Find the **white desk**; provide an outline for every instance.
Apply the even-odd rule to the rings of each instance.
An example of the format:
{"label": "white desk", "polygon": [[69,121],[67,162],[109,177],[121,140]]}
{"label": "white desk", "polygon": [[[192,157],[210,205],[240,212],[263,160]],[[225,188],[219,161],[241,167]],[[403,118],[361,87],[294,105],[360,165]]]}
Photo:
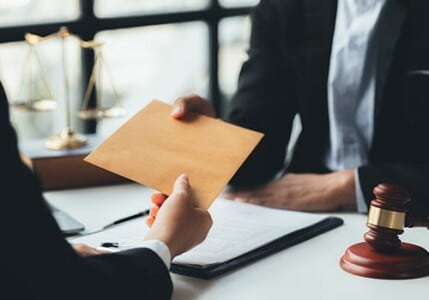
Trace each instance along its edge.
{"label": "white desk", "polygon": [[[344,218],[344,225],[329,232],[226,274],[211,280],[204,280],[173,274],[174,290],[173,299],[178,300],[207,299],[219,300],[284,299],[331,299],[384,300],[407,299],[411,296],[417,299],[429,299],[429,277],[403,280],[387,280],[363,278],[346,273],[339,266],[339,260],[348,246],[357,242],[361,242],[366,231],[364,215],[340,213],[335,215]],[[113,186],[50,192],[44,193],[49,202],[66,211],[78,219],[90,228],[100,227],[120,217],[129,215],[149,206],[149,197],[154,191],[136,184],[123,184]],[[429,230],[422,228],[407,229],[400,237],[404,242],[415,243],[429,250]]]}

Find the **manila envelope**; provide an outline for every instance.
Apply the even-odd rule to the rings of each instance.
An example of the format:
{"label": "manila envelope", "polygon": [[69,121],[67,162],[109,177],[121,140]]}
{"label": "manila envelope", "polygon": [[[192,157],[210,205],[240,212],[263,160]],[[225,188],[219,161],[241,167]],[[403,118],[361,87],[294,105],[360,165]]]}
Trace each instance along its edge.
{"label": "manila envelope", "polygon": [[186,173],[189,178],[196,204],[200,208],[207,209],[224,188],[235,173],[262,138],[264,134],[227,123],[221,120],[198,114],[190,114],[185,120],[176,120],[171,116],[172,106],[158,100],[154,100],[126,122],[87,156],[83,160],[168,195],[172,193],[174,181],[182,173]]}

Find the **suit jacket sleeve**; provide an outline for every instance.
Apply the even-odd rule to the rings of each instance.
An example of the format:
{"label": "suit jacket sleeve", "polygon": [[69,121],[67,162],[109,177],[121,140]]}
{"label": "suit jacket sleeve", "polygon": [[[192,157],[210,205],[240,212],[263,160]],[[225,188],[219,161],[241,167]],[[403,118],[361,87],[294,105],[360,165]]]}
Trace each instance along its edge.
{"label": "suit jacket sleeve", "polygon": [[[412,74],[416,70],[429,70],[429,45],[427,37],[429,32],[427,19],[429,8],[428,1],[403,1],[402,5],[405,10],[404,20],[399,30],[394,31],[398,37],[393,50],[390,64],[384,63],[380,58],[378,77],[385,76],[385,84],[379,87],[380,98],[376,105],[376,119],[372,150],[372,164],[358,168],[360,183],[368,204],[374,197],[372,190],[378,183],[387,182],[401,185],[409,191],[411,198],[409,210],[412,214],[423,216],[429,216],[429,146],[426,140],[429,126],[428,114],[429,110],[429,76],[422,74]],[[384,36],[386,42],[393,33]],[[388,52],[384,50],[381,55]],[[390,26],[388,30],[393,30]]]}
{"label": "suit jacket sleeve", "polygon": [[245,61],[240,72],[237,91],[232,100],[226,117],[229,122],[265,133],[263,139],[230,182],[232,186],[248,186],[256,184],[261,184],[273,178],[275,174],[283,168],[287,146],[292,127],[293,119],[297,111],[295,77],[290,74],[296,74],[292,45],[285,45],[280,33],[287,29],[292,21],[284,20],[278,16],[278,8],[274,1],[266,1],[262,0],[259,5],[255,7],[251,14],[252,27],[247,61]]}
{"label": "suit jacket sleeve", "polygon": [[2,150],[5,155],[0,157],[2,178],[1,189],[2,194],[0,224],[0,233],[2,237],[2,244],[0,257],[2,273],[6,277],[6,281],[2,279],[3,293],[11,295],[16,299],[161,299],[170,299],[172,291],[172,284],[168,270],[160,258],[149,249],[136,249],[113,254],[102,255],[83,258],[77,255],[62,234],[45,203],[36,176],[20,161],[16,135],[9,121],[7,100],[0,84],[0,135]]}
{"label": "suit jacket sleeve", "polygon": [[371,200],[375,198],[373,194],[373,188],[378,184],[383,182],[397,184],[406,187],[411,197],[409,208],[410,213],[419,216],[429,216],[429,164],[393,163],[384,163],[382,164],[375,164],[361,167],[358,169],[361,187],[367,204],[369,205]]}

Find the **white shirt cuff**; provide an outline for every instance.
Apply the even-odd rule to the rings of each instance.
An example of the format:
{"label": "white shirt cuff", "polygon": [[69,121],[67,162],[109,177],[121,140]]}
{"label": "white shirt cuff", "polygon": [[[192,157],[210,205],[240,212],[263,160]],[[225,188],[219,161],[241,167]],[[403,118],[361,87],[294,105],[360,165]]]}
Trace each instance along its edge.
{"label": "white shirt cuff", "polygon": [[166,265],[167,269],[169,269],[171,264],[171,256],[170,251],[166,245],[162,242],[158,240],[146,240],[148,241],[144,241],[138,246],[140,247],[147,248],[151,250],[157,254],[161,259],[164,263]]}
{"label": "white shirt cuff", "polygon": [[367,213],[368,211],[368,207],[363,194],[360,183],[359,178],[359,174],[357,169],[355,169],[355,190],[357,202],[357,209],[359,213]]}

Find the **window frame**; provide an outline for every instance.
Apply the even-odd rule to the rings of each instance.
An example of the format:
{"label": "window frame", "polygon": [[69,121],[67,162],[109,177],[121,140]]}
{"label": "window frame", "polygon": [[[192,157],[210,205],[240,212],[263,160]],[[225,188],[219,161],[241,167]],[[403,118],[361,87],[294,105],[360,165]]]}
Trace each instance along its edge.
{"label": "window frame", "polygon": [[[245,16],[249,14],[252,7],[225,8],[220,5],[219,0],[210,0],[209,4],[206,8],[197,10],[162,13],[146,14],[141,14],[129,16],[107,17],[96,17],[94,9],[94,0],[80,0],[80,16],[74,20],[62,22],[41,23],[9,26],[5,27],[0,27],[0,43],[23,41],[25,33],[30,32],[42,35],[47,35],[52,33],[58,31],[61,26],[65,26],[73,33],[85,40],[92,40],[99,31],[168,24],[174,24],[195,21],[202,21],[208,25],[208,47],[209,51],[208,55],[209,77],[209,98],[212,102],[218,115],[222,115],[223,110],[220,92],[218,68],[219,36],[219,24],[223,18],[238,16]],[[82,79],[86,82],[89,78],[91,67],[93,64],[93,55],[86,51],[82,51]],[[96,121],[85,121],[84,127],[86,133],[96,133]],[[95,105],[95,98],[94,94],[90,104]]]}

